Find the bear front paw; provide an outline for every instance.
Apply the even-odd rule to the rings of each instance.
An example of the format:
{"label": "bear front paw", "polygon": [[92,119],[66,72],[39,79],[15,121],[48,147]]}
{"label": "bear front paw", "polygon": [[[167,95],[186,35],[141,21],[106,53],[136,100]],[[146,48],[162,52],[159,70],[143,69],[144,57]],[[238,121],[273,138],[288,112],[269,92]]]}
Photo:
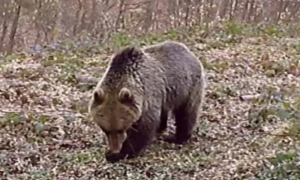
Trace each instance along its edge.
{"label": "bear front paw", "polygon": [[182,145],[186,143],[187,143],[187,142],[190,138],[191,136],[190,135],[186,136],[179,137],[179,138],[175,136],[169,135],[170,136],[166,136],[162,139],[164,139],[164,141],[169,143]]}
{"label": "bear front paw", "polygon": [[119,153],[113,153],[107,152],[105,155],[106,162],[107,161],[111,163],[114,163],[124,159],[125,157],[123,154]]}

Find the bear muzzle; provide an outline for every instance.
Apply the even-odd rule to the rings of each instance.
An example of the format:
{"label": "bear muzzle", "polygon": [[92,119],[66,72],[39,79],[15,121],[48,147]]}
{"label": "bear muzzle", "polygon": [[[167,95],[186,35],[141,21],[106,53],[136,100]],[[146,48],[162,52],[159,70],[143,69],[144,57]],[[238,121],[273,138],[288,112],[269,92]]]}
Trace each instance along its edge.
{"label": "bear muzzle", "polygon": [[124,132],[112,133],[111,133],[107,136],[108,140],[109,148],[109,153],[113,154],[120,153],[120,152],[122,148],[122,146],[127,137],[127,135],[125,131]]}

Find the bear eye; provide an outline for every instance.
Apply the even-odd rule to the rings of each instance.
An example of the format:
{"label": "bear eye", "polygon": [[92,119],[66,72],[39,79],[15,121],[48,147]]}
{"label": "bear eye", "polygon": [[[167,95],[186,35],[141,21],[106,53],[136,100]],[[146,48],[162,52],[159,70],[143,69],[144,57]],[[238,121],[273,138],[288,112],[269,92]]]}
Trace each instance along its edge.
{"label": "bear eye", "polygon": [[104,128],[102,127],[104,126],[99,125],[101,129],[105,134],[109,134],[109,131]]}
{"label": "bear eye", "polygon": [[109,131],[102,129],[106,135],[113,134],[122,134],[125,132],[123,130],[119,130]]}
{"label": "bear eye", "polygon": [[124,131],[122,130],[117,130],[116,133],[119,134],[123,134]]}
{"label": "bear eye", "polygon": [[107,135],[112,134],[110,133],[123,134],[124,132],[124,130],[115,130],[111,131],[104,128],[103,126],[99,125],[102,131]]}
{"label": "bear eye", "polygon": [[100,119],[104,117],[104,115],[99,113],[98,115],[97,113],[97,118],[101,118]]}

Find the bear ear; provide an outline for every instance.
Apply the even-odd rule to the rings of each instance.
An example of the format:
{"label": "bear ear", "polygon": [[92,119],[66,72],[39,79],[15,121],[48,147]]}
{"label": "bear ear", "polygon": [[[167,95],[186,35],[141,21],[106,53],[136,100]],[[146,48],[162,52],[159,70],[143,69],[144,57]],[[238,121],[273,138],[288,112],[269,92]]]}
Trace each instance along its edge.
{"label": "bear ear", "polygon": [[128,103],[132,102],[133,98],[133,96],[130,90],[126,88],[122,88],[119,93],[118,96],[119,101],[122,103]]}
{"label": "bear ear", "polygon": [[100,104],[104,101],[104,96],[105,96],[104,92],[101,88],[95,91],[94,92],[93,96],[95,103]]}

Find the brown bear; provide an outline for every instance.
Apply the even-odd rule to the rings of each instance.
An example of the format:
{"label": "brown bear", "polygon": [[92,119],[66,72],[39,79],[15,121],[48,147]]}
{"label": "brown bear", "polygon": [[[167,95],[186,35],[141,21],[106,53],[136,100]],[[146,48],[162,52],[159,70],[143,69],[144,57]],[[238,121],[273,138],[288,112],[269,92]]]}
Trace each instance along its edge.
{"label": "brown bear", "polygon": [[158,133],[164,132],[167,127],[168,113],[172,112],[175,118],[176,134],[165,138],[166,142],[181,144],[186,142],[191,136],[201,109],[203,103],[206,85],[203,65],[195,55],[188,49],[186,45],[176,41],[166,41],[145,48],[127,47],[112,57],[110,63],[101,79],[94,90],[89,106],[89,112],[92,118],[99,126],[107,136],[109,148],[105,155],[107,162],[116,162],[123,159],[136,157],[145,149]]}

